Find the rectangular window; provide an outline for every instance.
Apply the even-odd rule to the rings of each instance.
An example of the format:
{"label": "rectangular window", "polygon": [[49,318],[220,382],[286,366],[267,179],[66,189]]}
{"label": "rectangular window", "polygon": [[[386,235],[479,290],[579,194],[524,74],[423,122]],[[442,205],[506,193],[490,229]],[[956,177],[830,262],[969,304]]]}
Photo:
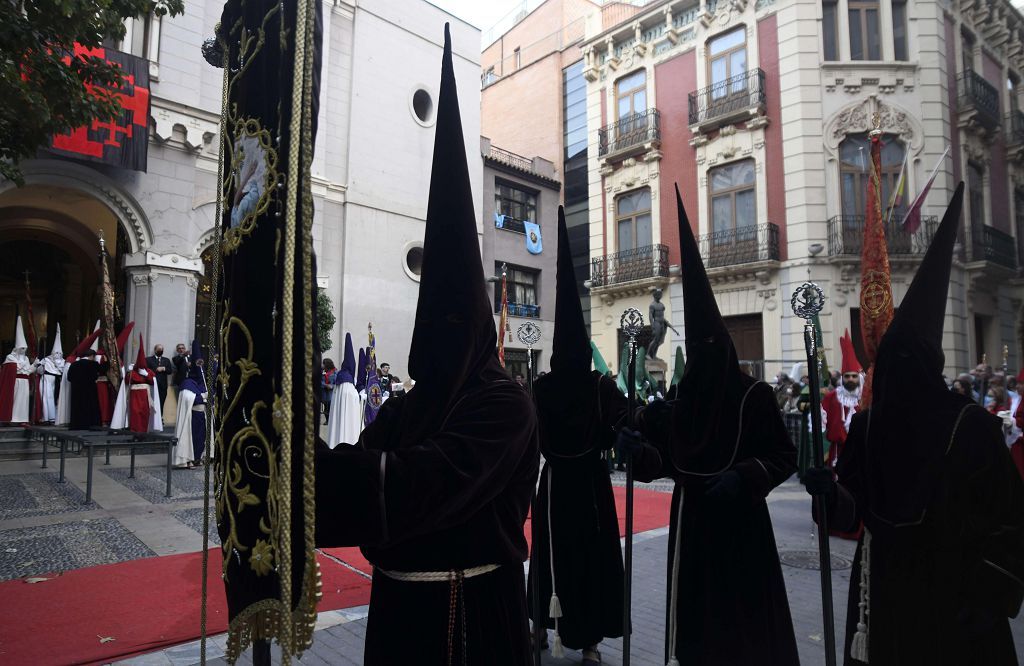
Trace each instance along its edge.
{"label": "rectangular window", "polygon": [[906,0],[893,0],[892,5],[893,34],[894,44],[894,58],[898,61],[908,61]]}
{"label": "rectangular window", "polygon": [[710,170],[708,176],[714,243],[730,243],[740,240],[754,240],[756,236],[756,209],[754,160],[744,160]]}
{"label": "rectangular window", "polygon": [[620,196],[616,201],[616,234],[619,252],[650,246],[653,242],[652,232],[651,195],[649,188],[643,188]]}
{"label": "rectangular window", "polygon": [[635,115],[646,111],[646,69],[640,69],[619,79],[616,83],[616,117],[619,121],[617,134],[616,138],[632,133],[638,124],[635,119]]}
{"label": "rectangular window", "polygon": [[525,221],[536,222],[537,218],[536,205],[537,194],[506,182],[495,180],[495,214],[510,217],[517,221]]}
{"label": "rectangular window", "polygon": [[745,74],[747,70],[746,45],[746,29],[742,27],[711,39],[708,43],[708,77],[712,87],[711,96],[713,101],[721,100],[731,95],[743,93],[747,86]]}
{"label": "rectangular window", "polygon": [[974,162],[968,162],[967,170],[968,180],[967,186],[970,209],[970,222],[975,233],[984,226],[985,222],[984,197],[983,184],[983,172],[982,167]]}
{"label": "rectangular window", "polygon": [[482,77],[482,87],[486,87],[492,84],[497,80],[495,73],[493,65],[492,67],[489,67]]}
{"label": "rectangular window", "polygon": [[514,55],[515,69],[518,70],[521,66],[521,51],[518,46],[514,51]]}
{"label": "rectangular window", "polygon": [[[509,305],[509,315],[519,317],[540,317],[539,310],[537,289],[538,285],[539,271],[506,265],[506,279],[507,297]],[[495,284],[495,313],[499,313],[501,309],[501,283],[500,278]],[[502,262],[495,261],[495,275],[501,276]]]}
{"label": "rectangular window", "polygon": [[116,49],[129,54],[155,62],[159,59],[159,48],[161,21],[161,17],[151,12],[144,16],[126,19],[125,24],[126,31],[123,39],[116,45]]}
{"label": "rectangular window", "polygon": [[972,72],[974,69],[973,59],[974,61],[974,50],[975,42],[972,36],[966,32],[962,30],[962,72]]}
{"label": "rectangular window", "polygon": [[563,69],[564,139],[563,171],[564,175],[564,198],[566,207],[586,201],[588,196],[587,169],[587,139],[586,81],[583,75],[583,60]]}
{"label": "rectangular window", "polygon": [[867,60],[876,61],[881,60],[879,13],[879,2],[870,0],[849,0],[848,7],[851,60]]}
{"label": "rectangular window", "polygon": [[1015,113],[1020,111],[1018,94],[1019,90],[1019,79],[1012,71],[1007,78],[1007,89],[1010,113]]}
{"label": "rectangular window", "polygon": [[838,16],[837,7],[837,0],[823,0],[822,4],[823,18],[823,23],[822,27],[823,33],[824,59],[827,61],[835,61],[839,59],[838,36],[837,20]]}

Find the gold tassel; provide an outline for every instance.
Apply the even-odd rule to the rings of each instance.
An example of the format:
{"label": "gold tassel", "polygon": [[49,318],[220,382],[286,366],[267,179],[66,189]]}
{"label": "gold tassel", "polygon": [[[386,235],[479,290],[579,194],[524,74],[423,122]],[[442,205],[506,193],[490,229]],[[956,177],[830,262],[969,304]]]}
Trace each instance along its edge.
{"label": "gold tassel", "polygon": [[678,660],[675,656],[673,656],[667,661],[667,666],[680,666],[680,664]]}

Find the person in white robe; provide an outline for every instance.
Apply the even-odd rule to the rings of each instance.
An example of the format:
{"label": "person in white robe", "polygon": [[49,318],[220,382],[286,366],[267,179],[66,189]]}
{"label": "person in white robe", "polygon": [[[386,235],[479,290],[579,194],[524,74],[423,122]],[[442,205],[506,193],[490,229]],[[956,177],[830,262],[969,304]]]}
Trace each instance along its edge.
{"label": "person in white robe", "polygon": [[29,377],[35,370],[36,364],[27,357],[27,346],[21,316],[17,316],[14,349],[6,357],[0,370],[0,422],[13,423],[30,423],[30,392]]}
{"label": "person in white robe", "polygon": [[335,376],[335,388],[329,415],[326,443],[332,449],[342,443],[352,445],[356,444],[362,429],[362,414],[360,398],[355,386],[356,362],[350,334],[346,333],[344,361]]}
{"label": "person in white robe", "polygon": [[63,355],[60,324],[56,325],[56,334],[50,355],[42,359],[37,367],[37,371],[40,375],[39,389],[42,408],[42,421],[52,423],[57,421],[57,402],[58,390],[61,384],[65,369],[67,365]]}
{"label": "person in white robe", "polygon": [[173,457],[174,467],[191,469],[200,465],[206,439],[206,417],[205,408],[208,397],[208,391],[201,348],[196,340],[192,344],[191,362],[186,379],[178,387],[177,416],[175,430],[177,441]]}

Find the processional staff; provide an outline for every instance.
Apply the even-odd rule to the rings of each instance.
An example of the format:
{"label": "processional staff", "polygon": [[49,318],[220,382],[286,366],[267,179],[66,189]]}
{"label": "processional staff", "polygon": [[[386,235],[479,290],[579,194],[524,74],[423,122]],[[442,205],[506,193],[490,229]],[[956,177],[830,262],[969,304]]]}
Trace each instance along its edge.
{"label": "processional staff", "polygon": [[[535,489],[531,513],[531,559],[530,566],[532,574],[530,592],[533,621],[533,653],[535,666],[541,666],[541,650],[545,624],[542,620],[541,609],[539,572],[534,568],[536,561],[536,549],[538,544],[537,521],[537,502],[538,496]],[[533,347],[541,338],[541,328],[532,322],[526,322],[517,329],[516,336],[520,343],[527,347],[527,389],[532,399],[533,393]],[[504,335],[504,331],[500,331],[500,335]]]}
{"label": "processional staff", "polygon": [[[626,473],[626,499],[624,567],[623,629],[622,648],[623,653],[622,662],[623,666],[630,666],[632,558],[634,487],[632,456],[627,450],[624,454]],[[620,317],[620,326],[628,341],[628,360],[627,383],[628,406],[626,424],[630,431],[634,429],[634,415],[636,396],[637,337],[644,327],[644,320],[640,311],[635,308],[627,308]]]}

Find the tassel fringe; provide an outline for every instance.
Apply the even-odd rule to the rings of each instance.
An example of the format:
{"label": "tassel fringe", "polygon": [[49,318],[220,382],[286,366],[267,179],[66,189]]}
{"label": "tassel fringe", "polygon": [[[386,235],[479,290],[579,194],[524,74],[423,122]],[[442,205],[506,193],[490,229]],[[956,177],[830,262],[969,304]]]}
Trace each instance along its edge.
{"label": "tassel fringe", "polygon": [[550,653],[553,658],[565,658],[565,651],[559,634],[556,630],[553,640]]}
{"label": "tassel fringe", "polygon": [[869,634],[870,594],[870,554],[871,534],[865,527],[863,541],[861,547],[861,566],[859,586],[859,614],[856,632],[851,640],[850,657],[864,663],[869,663],[869,652],[868,648]]}
{"label": "tassel fringe", "polygon": [[673,656],[669,660],[668,659],[667,666],[680,666],[680,663],[677,658]]}
{"label": "tassel fringe", "polygon": [[556,594],[552,594],[549,605],[549,617],[553,619],[564,617],[558,596]]}

